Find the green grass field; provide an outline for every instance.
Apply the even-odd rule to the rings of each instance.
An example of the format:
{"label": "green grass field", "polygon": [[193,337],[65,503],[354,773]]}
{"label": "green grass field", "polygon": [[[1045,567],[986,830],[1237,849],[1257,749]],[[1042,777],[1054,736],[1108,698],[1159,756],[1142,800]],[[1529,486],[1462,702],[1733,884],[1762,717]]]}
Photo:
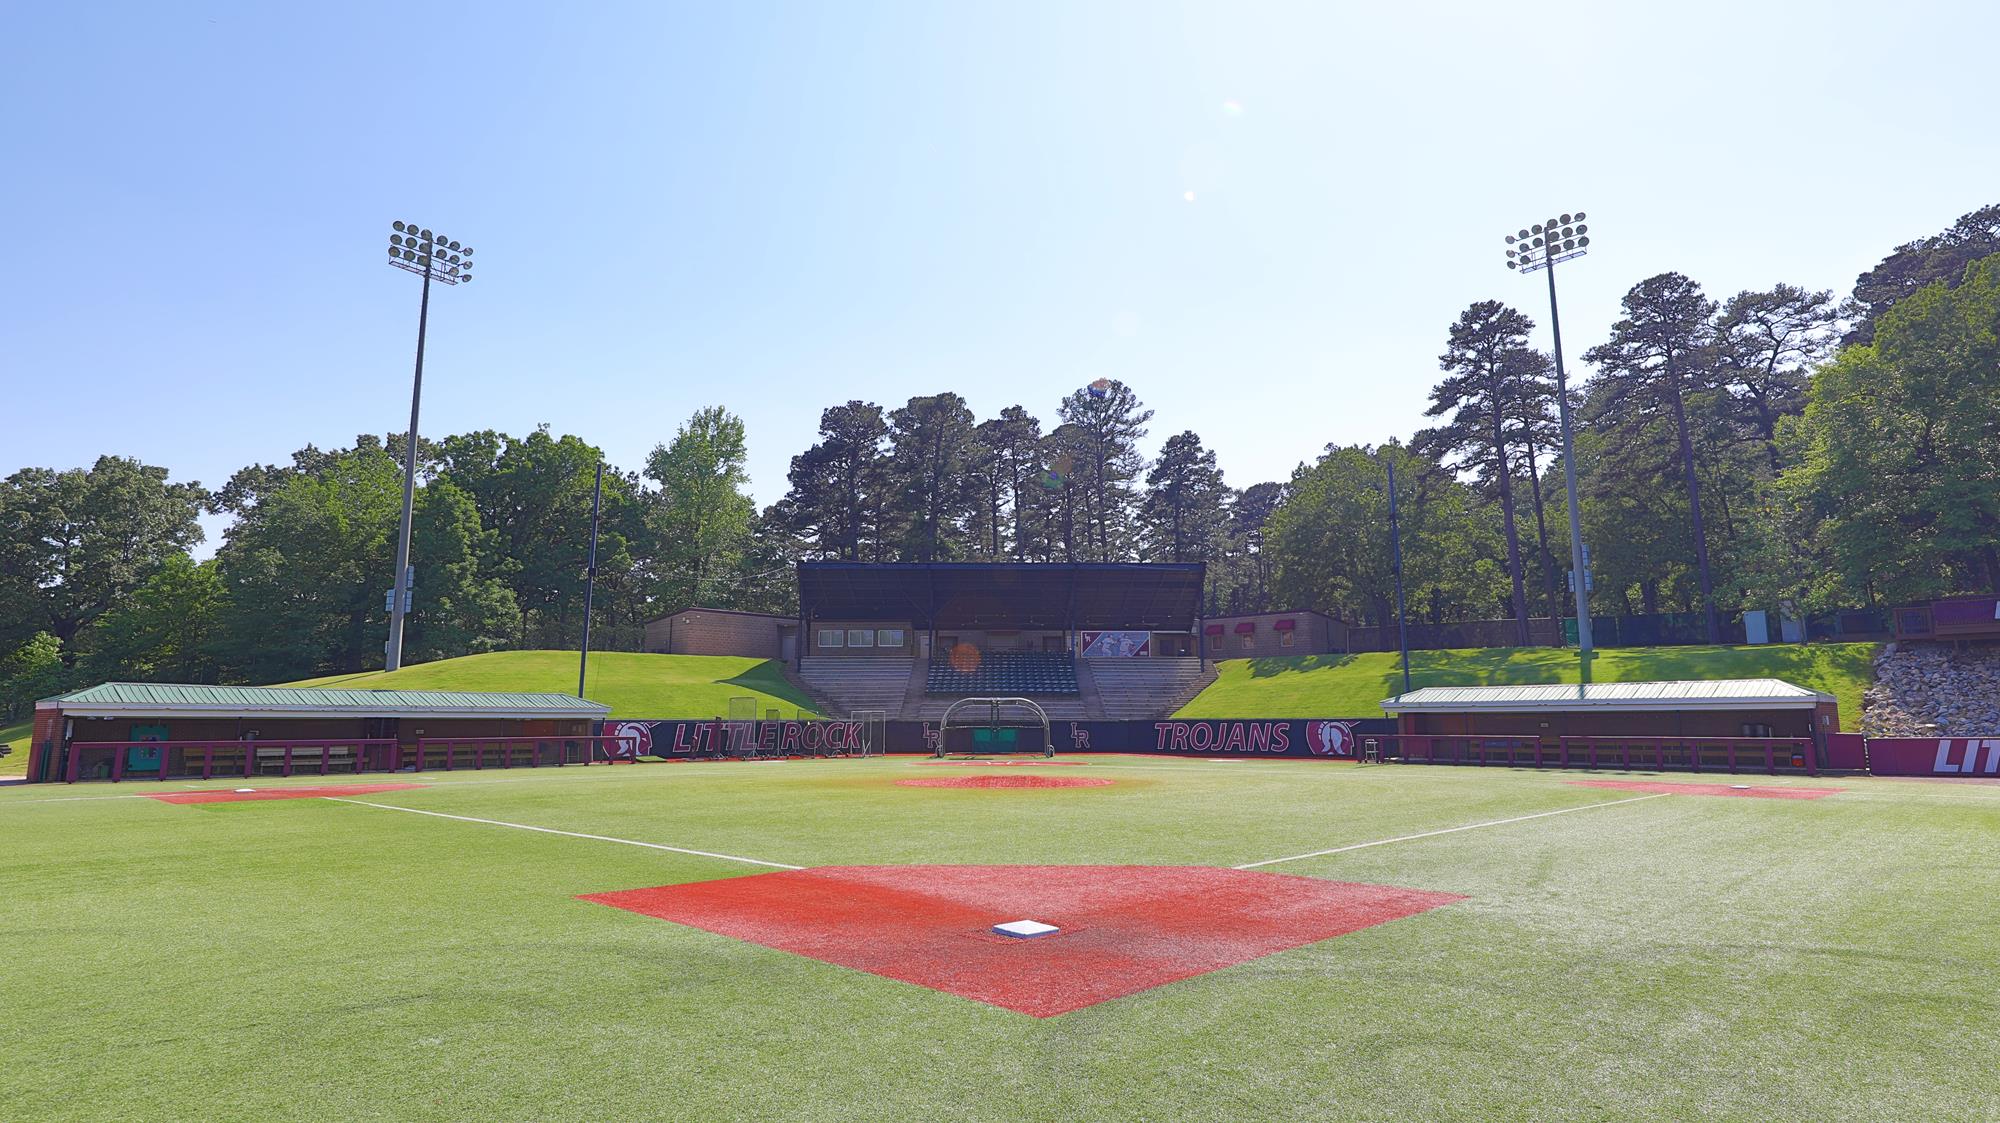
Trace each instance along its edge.
{"label": "green grass field", "polygon": [[[1978,859],[2000,843],[2000,786],[1840,777],[1841,794],[1815,801],[1634,794],[1573,786],[1576,773],[1100,757],[1081,767],[990,771],[1106,777],[1112,786],[1048,791],[944,791],[896,786],[897,778],[985,772],[890,759],[659,765],[414,777],[430,787],[359,798],[449,818],[315,799],[176,807],[141,794],[196,785],[32,786],[0,790],[1,1055],[8,1057],[8,1120],[832,1120],[1992,1120],[2000,1116],[1991,1045],[2000,1035],[2000,974],[1991,949],[2000,865]],[[1233,865],[1356,846],[1264,868],[1271,873],[1463,893],[1465,901],[1045,1019],[577,899],[579,894],[756,875],[767,867],[618,843],[627,840],[805,866],[964,863]],[[947,938],[928,953],[948,961],[964,946]]]}
{"label": "green grass field", "polygon": [[[1393,651],[1361,654],[1225,660],[1217,662],[1218,679],[1175,715],[1190,718],[1298,717],[1312,715],[1343,717],[1381,716],[1380,701],[1401,692],[1400,656]],[[1837,696],[1843,729],[1859,729],[1863,692],[1872,680],[1874,643],[1603,649],[1593,658],[1593,680],[1602,682],[1774,677]],[[1500,648],[1411,652],[1411,674],[1414,687],[1576,682],[1578,667],[1575,652],[1544,648]]]}
{"label": "green grass field", "polygon": [[[586,696],[612,707],[612,717],[655,718],[710,718],[728,714],[731,697],[755,697],[759,711],[779,707],[788,718],[801,710],[813,715],[813,703],[786,680],[777,662],[750,658],[605,652],[592,653]],[[393,673],[375,672],[307,680],[290,685],[329,686],[387,689],[437,689],[483,691],[575,692],[579,654],[573,651],[516,651],[477,655],[406,667]]]}

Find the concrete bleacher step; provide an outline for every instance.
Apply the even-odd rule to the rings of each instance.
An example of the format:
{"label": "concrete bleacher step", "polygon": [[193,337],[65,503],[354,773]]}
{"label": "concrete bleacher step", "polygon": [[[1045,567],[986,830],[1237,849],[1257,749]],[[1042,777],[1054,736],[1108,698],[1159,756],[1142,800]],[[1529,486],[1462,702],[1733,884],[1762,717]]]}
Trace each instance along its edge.
{"label": "concrete bleacher step", "polygon": [[907,657],[859,657],[806,659],[798,674],[815,692],[829,700],[834,716],[847,716],[857,711],[872,710],[884,711],[891,720],[900,717],[917,662]]}

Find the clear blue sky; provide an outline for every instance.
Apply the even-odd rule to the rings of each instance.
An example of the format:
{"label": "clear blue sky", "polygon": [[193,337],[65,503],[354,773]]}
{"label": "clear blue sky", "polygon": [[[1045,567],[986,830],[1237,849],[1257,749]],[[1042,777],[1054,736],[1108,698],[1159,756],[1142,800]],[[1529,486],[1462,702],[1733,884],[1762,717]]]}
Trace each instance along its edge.
{"label": "clear blue sky", "polygon": [[2000,198],[1991,55],[2000,22],[1991,3],[1733,3],[1665,5],[999,4],[586,5],[162,4],[16,6],[0,39],[0,93],[7,108],[0,354],[8,411],[0,472],[132,454],[214,487],[238,466],[405,426],[418,282],[383,263],[389,221],[409,217],[479,248],[480,280],[434,293],[423,430],[575,431],[630,468],[696,407],[720,402],[747,419],[757,500],[773,501],[827,403],[958,390],[983,417],[1018,401],[1048,422],[1061,395],[1102,375],[1127,380],[1156,411],[1151,442],[1191,426],[1213,445],[1232,484],[1280,478],[1328,442],[1373,442],[1417,428],[1447,324],[1473,299],[1507,298],[1547,325],[1544,290],[1502,268],[1502,233],[1563,209],[1591,213],[1592,254],[1563,272],[1567,353],[1601,340],[1626,286],[1666,268],[1689,272],[1717,296],[1782,280],[1843,291],[1889,248]]}

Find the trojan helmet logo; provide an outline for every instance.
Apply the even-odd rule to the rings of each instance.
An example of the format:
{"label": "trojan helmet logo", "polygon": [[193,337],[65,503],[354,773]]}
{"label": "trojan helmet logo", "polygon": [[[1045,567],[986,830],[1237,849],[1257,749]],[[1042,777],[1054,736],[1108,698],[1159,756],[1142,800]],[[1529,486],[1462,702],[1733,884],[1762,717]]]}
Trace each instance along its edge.
{"label": "trojan helmet logo", "polygon": [[1316,755],[1350,758],[1354,755],[1354,735],[1350,724],[1336,721],[1312,721],[1307,724],[1307,742],[1311,752]]}
{"label": "trojan helmet logo", "polygon": [[631,739],[625,742],[613,742],[606,745],[607,755],[619,759],[629,759],[652,754],[651,725],[639,722],[618,723],[611,731],[611,736]]}

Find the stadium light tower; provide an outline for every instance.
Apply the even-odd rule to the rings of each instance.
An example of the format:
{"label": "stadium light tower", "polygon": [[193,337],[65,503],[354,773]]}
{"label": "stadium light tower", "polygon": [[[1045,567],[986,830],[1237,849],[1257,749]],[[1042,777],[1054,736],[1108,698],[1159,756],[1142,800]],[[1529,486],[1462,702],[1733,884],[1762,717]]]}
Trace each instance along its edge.
{"label": "stadium light tower", "polygon": [[385,667],[390,671],[400,669],[406,617],[412,602],[414,577],[410,564],[415,470],[417,458],[418,428],[429,294],[432,280],[452,286],[472,280],[473,249],[413,224],[395,220],[388,242],[389,264],[422,277],[419,324],[410,420],[407,436],[404,492],[395,569],[388,598],[391,621],[389,638],[385,647]]}
{"label": "stadium light tower", "polygon": [[1555,265],[1584,255],[1590,243],[1584,212],[1566,213],[1507,235],[1506,266],[1523,274],[1541,270],[1547,276],[1570,531],[1572,559],[1571,579],[1577,614],[1581,682],[1589,683],[1593,647],[1589,601],[1590,581],[1587,549],[1582,540],[1570,417],[1555,284]]}

